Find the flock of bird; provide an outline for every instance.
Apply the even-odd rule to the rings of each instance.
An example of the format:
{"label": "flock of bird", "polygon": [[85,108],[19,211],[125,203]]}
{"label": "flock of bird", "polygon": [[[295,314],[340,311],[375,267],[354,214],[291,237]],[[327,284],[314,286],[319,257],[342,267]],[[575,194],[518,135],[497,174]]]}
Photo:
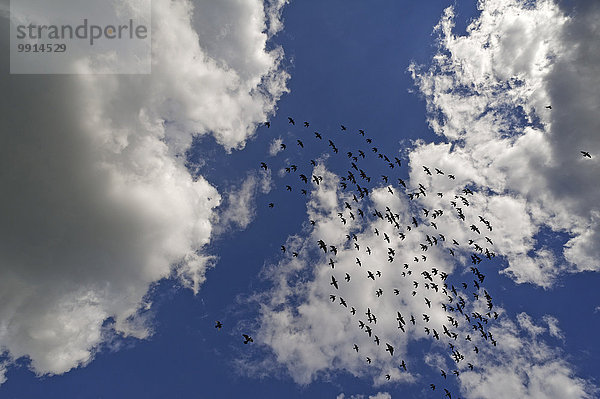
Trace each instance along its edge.
{"label": "flock of bird", "polygon": [[[329,300],[340,305],[356,318],[356,326],[373,340],[372,348],[359,347],[357,343],[349,344],[349,350],[364,358],[366,364],[372,364],[374,356],[369,354],[378,346],[393,358],[398,352],[390,342],[385,342],[377,331],[377,320],[394,318],[399,334],[407,334],[409,329],[419,329],[436,342],[445,342],[455,366],[451,369],[439,369],[439,379],[429,383],[427,389],[442,392],[443,396],[451,399],[453,394],[444,383],[450,374],[457,377],[465,370],[474,370],[477,366],[477,357],[483,345],[494,347],[498,344],[489,328],[500,315],[495,309],[492,295],[482,286],[486,276],[481,270],[480,262],[496,258],[492,237],[493,225],[487,216],[479,215],[471,221],[465,210],[473,204],[475,187],[457,187],[451,192],[434,190],[431,184],[438,179],[457,180],[454,175],[436,167],[421,165],[429,184],[419,183],[412,186],[410,181],[399,176],[403,161],[397,157],[389,157],[376,146],[361,128],[356,133],[369,147],[345,151],[324,133],[316,131],[303,135],[327,144],[331,153],[345,159],[348,166],[335,182],[343,194],[338,215],[341,229],[356,224],[363,232],[350,232],[346,235],[347,243],[342,248],[320,239],[315,242],[315,251],[322,251],[327,267],[331,267]],[[381,270],[367,270],[376,249],[368,247],[373,239],[380,239],[380,245],[388,248],[384,256],[397,275],[408,281],[403,287],[410,286],[409,293],[398,287],[391,289],[394,296],[405,295],[404,300],[419,301],[420,314],[397,312],[379,317],[368,305],[365,310],[359,303],[350,303],[341,296],[343,285],[362,277],[375,283],[384,277]],[[289,192],[297,191],[306,196],[323,184],[326,178],[316,172],[318,163],[314,158],[305,165],[310,168],[310,172],[295,163],[283,167],[284,175],[297,175],[297,183],[285,184],[285,190]],[[472,281],[457,281],[455,287],[449,273],[430,263],[436,255],[428,256],[431,252],[449,254],[460,264],[466,259],[471,265],[461,265],[472,273]],[[369,198],[375,189],[383,189],[393,196],[405,196],[411,205],[411,215],[396,213],[389,206],[378,210]],[[453,221],[462,225],[472,236],[464,242],[442,233],[444,226]],[[428,210],[420,200],[428,195],[448,199],[446,206]],[[373,163],[367,164],[365,160],[373,155],[388,172],[372,174]],[[348,264],[340,271],[342,263],[348,263],[348,252],[355,251],[352,275]],[[281,245],[283,255],[299,256],[298,250]],[[404,359],[397,359],[397,370],[409,371],[409,366]],[[306,138],[294,138],[297,147],[304,152]],[[404,243],[418,242],[410,256]],[[376,299],[385,295],[382,287],[374,291]],[[244,345],[253,342],[252,337],[243,333]],[[346,125],[340,125],[341,135],[350,134]],[[280,142],[280,151],[286,151],[288,144]],[[583,158],[593,158],[589,152],[581,151]],[[295,126],[297,121],[288,116],[288,124]],[[266,171],[270,168],[266,161],[259,166]],[[446,317],[440,322],[439,310],[444,311]],[[383,377],[389,381],[393,376],[389,371]],[[307,130],[311,125],[306,120],[302,125]],[[215,328],[221,329],[223,324],[217,320]],[[268,202],[268,208],[275,208],[275,202]],[[313,227],[318,223],[310,219],[310,223]],[[363,231],[365,226],[369,226],[373,230]]]}

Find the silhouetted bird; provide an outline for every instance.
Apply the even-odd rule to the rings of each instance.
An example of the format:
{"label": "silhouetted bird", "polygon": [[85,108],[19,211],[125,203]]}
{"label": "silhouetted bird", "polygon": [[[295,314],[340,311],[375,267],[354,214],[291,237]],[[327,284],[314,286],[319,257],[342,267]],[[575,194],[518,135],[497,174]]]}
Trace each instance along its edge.
{"label": "silhouetted bird", "polygon": [[251,338],[250,336],[246,334],[242,334],[242,335],[244,338],[245,339],[244,344],[248,344],[249,342],[253,342],[252,336]]}
{"label": "silhouetted bird", "polygon": [[334,277],[334,276],[331,277],[332,281],[330,284],[331,285],[333,285],[337,290],[338,288],[337,280]]}
{"label": "silhouetted bird", "polygon": [[394,348],[388,343],[386,343],[386,351],[388,351],[389,352],[391,356],[393,356]]}

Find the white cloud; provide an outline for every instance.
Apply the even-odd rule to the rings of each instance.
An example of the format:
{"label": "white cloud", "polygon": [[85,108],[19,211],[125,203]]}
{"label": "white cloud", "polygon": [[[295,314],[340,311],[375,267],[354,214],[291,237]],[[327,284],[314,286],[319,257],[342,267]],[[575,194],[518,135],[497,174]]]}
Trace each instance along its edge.
{"label": "white cloud", "polygon": [[[311,194],[307,207],[308,218],[317,221],[307,237],[292,236],[285,245],[299,253],[298,258],[286,257],[264,271],[275,287],[272,291],[260,296],[261,306],[256,342],[268,346],[272,355],[260,364],[264,369],[285,367],[292,378],[299,384],[307,384],[318,378],[341,372],[372,379],[375,388],[391,383],[425,384],[414,370],[422,366],[421,359],[407,355],[408,345],[430,345],[425,361],[437,374],[443,368],[449,375],[454,368],[460,371],[461,394],[468,398],[551,397],[589,398],[595,390],[591,383],[575,376],[571,365],[564,360],[561,351],[545,343],[545,334],[561,338],[557,320],[549,315],[544,317],[547,328],[537,323],[526,313],[520,313],[514,323],[496,303],[493,310],[500,316],[497,321],[490,315],[482,322],[497,342],[497,347],[491,344],[491,336],[484,338],[470,327],[478,321],[473,315],[468,323],[461,314],[444,310],[442,304],[449,305],[447,294],[452,296],[454,307],[461,296],[464,300],[464,314],[471,315],[475,312],[485,315],[488,311],[483,289],[456,287],[458,295],[451,294],[452,285],[446,288],[440,277],[441,270],[451,275],[457,266],[448,254],[448,248],[455,248],[457,262],[464,264],[464,256],[470,254],[463,225],[449,210],[436,219],[437,229],[428,224],[433,219],[418,217],[419,226],[408,231],[405,227],[422,208],[435,209],[427,205],[433,194],[409,202],[399,190],[392,196],[385,187],[372,190],[369,201],[355,202],[337,188],[338,177],[320,165],[312,173],[324,179]],[[383,210],[387,205],[397,217],[401,227],[398,231],[388,222],[375,218],[352,220],[349,215],[360,207],[369,215],[376,209]],[[466,357],[459,365],[449,355],[447,343],[451,343]],[[438,245],[429,245],[426,252],[419,248],[428,235],[439,237]],[[459,335],[456,340],[444,336],[444,325]],[[397,311],[403,315],[405,332],[398,330]],[[434,266],[438,272],[431,281],[424,278],[423,272],[433,273]],[[317,247],[320,238],[328,245],[327,254]],[[390,343],[395,349],[393,358],[385,350],[385,343]],[[359,325],[360,321],[373,330],[371,338]],[[390,248],[397,253],[392,262],[387,261]],[[368,322],[368,311],[378,317],[376,322]],[[472,290],[479,291],[479,300],[471,300]],[[399,367],[403,359],[407,363],[408,372]],[[441,336],[439,341],[432,339],[434,329]],[[456,246],[450,241],[457,238],[464,244]],[[339,289],[332,287],[332,275],[336,279]],[[469,195],[474,204],[483,198]],[[459,326],[452,326],[449,316],[454,317]],[[331,245],[337,247],[337,256],[330,251]],[[444,196],[454,198],[449,187]],[[357,240],[346,238],[351,233],[356,233]],[[480,348],[480,355],[473,353],[474,345]],[[384,293],[380,298],[375,294],[379,288]],[[344,202],[348,202],[353,210],[345,209]],[[344,224],[337,213],[343,210]],[[415,327],[410,322],[410,316],[415,316]],[[381,341],[379,347],[374,341],[376,335]],[[466,367],[468,363],[474,364],[474,371]],[[391,239],[389,244],[384,238],[384,232]],[[357,310],[354,316],[350,311],[352,306]],[[445,235],[446,241],[441,241],[439,234]],[[352,348],[355,343],[359,348],[358,353]],[[329,264],[330,259],[335,261],[333,269]],[[431,308],[426,304],[425,298],[431,301]],[[468,333],[473,341],[464,340]],[[397,235],[404,232],[404,241]],[[347,272],[351,281],[344,280]]]}
{"label": "white cloud", "polygon": [[[446,367],[460,369],[461,394],[470,398],[530,398],[553,397],[590,398],[595,389],[589,382],[577,377],[560,350],[545,343],[547,336],[561,337],[557,324],[551,316],[544,318],[547,328],[523,313],[513,322],[496,303],[497,321],[486,315],[485,329],[493,334],[498,347],[491,345],[491,336],[482,336],[458,315],[459,326],[449,329],[463,337],[471,333],[473,342],[447,339],[433,340],[425,328],[441,333],[450,322],[441,306],[447,299],[436,276],[437,293],[421,273],[426,271],[463,272],[476,244],[505,257],[508,267],[503,271],[519,283],[530,282],[549,289],[561,272],[596,269],[593,263],[574,262],[575,255],[565,251],[566,261],[538,241],[537,236],[543,229],[574,236],[569,245],[580,259],[586,252],[592,260],[596,248],[578,244],[592,242],[586,235],[599,229],[595,221],[598,205],[587,198],[598,189],[578,182],[582,173],[588,180],[599,173],[597,159],[583,160],[579,151],[583,143],[595,153],[598,141],[591,141],[595,120],[586,110],[576,110],[552,91],[552,73],[582,48],[571,45],[574,40],[595,48],[590,32],[575,37],[569,33],[577,24],[577,18],[567,18],[550,0],[525,3],[511,0],[481,1],[482,16],[473,22],[466,37],[452,35],[452,8],[440,23],[441,47],[428,71],[412,66],[417,84],[426,98],[432,129],[449,143],[428,144],[418,140],[410,156],[409,188],[424,184],[429,195],[409,202],[396,188],[391,196],[384,186],[371,192],[370,199],[356,203],[337,187],[338,177],[319,166],[312,172],[324,179],[310,196],[307,217],[317,223],[304,237],[293,237],[294,250],[300,253],[299,258],[283,258],[264,273],[272,278],[273,288],[262,300],[256,341],[272,350],[272,368],[283,366],[297,383],[304,384],[340,371],[372,380],[375,387],[389,383],[422,383],[410,365],[421,360],[408,356],[408,344],[432,342],[425,362],[435,368]],[[574,126],[579,128],[569,148],[560,151],[554,140],[567,137],[555,120],[566,111],[579,116]],[[383,211],[387,205],[397,216],[401,231],[384,219],[351,220],[361,206],[369,216],[375,208]],[[443,211],[435,229],[428,218],[419,217],[420,225],[408,232],[404,229],[423,208]],[[468,289],[465,295],[465,314],[488,312],[482,291],[474,301]],[[457,367],[446,351],[448,342],[453,343],[475,367],[472,372],[463,361]],[[593,86],[598,75],[592,66],[581,75],[569,77]],[[447,239],[420,251],[427,235],[439,237],[442,233]],[[393,358],[374,342],[374,335],[395,347]],[[400,311],[407,323],[406,333],[399,332],[395,313]],[[428,176],[422,166],[439,167],[445,174]],[[328,245],[328,253],[318,250],[317,241],[322,239]],[[370,338],[359,325],[359,320],[374,331]],[[345,235],[356,233],[358,250]],[[368,322],[366,312],[377,315],[377,324]],[[465,214],[465,224],[456,217],[459,206]],[[387,261],[390,248],[399,255],[391,262]],[[460,192],[466,185],[474,190],[471,196]],[[399,368],[400,360],[406,360],[408,372]],[[411,314],[417,319],[414,328],[408,321]],[[390,236],[390,244],[382,240],[383,232]],[[331,254],[330,245],[337,246],[338,255]],[[480,357],[474,353],[474,344],[481,348]],[[571,184],[566,176],[575,176],[576,184]],[[454,249],[456,258],[448,257],[449,249]],[[403,241],[398,238],[398,231],[406,233]],[[352,205],[352,210],[344,209],[344,201]],[[330,258],[336,261],[334,269],[328,265]],[[340,287],[332,288],[332,275]],[[376,278],[367,278],[367,270],[375,274]],[[343,279],[346,273],[352,276],[348,283]],[[425,296],[431,301],[431,308],[424,303]],[[585,97],[594,105],[598,98]],[[479,217],[490,222],[489,230]],[[544,108],[552,103],[552,113]],[[461,243],[453,247],[452,238]],[[374,295],[381,288],[383,296]]]}
{"label": "white cloud", "polygon": [[[436,266],[436,273],[453,271],[454,266],[444,261],[447,249],[432,246],[426,253],[426,263],[421,257],[425,253],[418,247],[428,234],[437,237],[438,232],[432,226],[415,228],[401,240],[398,236],[411,221],[411,203],[398,189],[392,196],[385,187],[373,190],[370,196],[372,204],[365,200],[359,203],[353,202],[351,195],[338,191],[339,178],[320,163],[312,173],[324,178],[311,194],[307,206],[307,218],[316,222],[308,237],[292,237],[285,245],[300,255],[296,258],[285,258],[276,265],[268,267],[264,274],[273,281],[274,288],[266,297],[261,295],[260,327],[256,334],[257,341],[270,347],[277,362],[284,365],[294,380],[301,384],[311,383],[320,374],[344,370],[356,376],[370,376],[376,386],[393,382],[414,383],[416,378],[411,372],[410,363],[419,360],[407,358],[406,348],[409,343],[426,337],[425,325],[442,332],[447,317],[440,304],[446,299],[440,274],[435,275],[436,291],[424,281],[421,273]],[[398,218],[402,230],[396,230],[387,221],[359,216],[359,207],[365,215],[371,215],[375,209],[384,210],[387,206]],[[395,317],[400,311],[409,325],[412,314],[416,319],[416,326],[405,326],[406,332],[401,334]],[[372,329],[372,337],[359,327],[359,320]],[[317,247],[318,240],[324,240],[328,249],[327,254]],[[378,319],[370,323],[366,314],[370,310]],[[385,351],[387,342],[394,347],[394,356]],[[398,253],[393,262],[389,262],[390,249]],[[402,360],[409,364],[407,372],[399,367]],[[426,325],[421,316],[425,313],[432,318]],[[332,287],[332,275],[336,279],[339,289]],[[356,240],[347,238],[347,234],[356,234]],[[337,255],[331,252],[331,245],[337,248]],[[355,316],[350,313],[352,306],[357,310]],[[334,268],[329,265],[330,259],[335,261]],[[352,348],[355,343],[359,348],[358,353]],[[414,281],[421,283],[419,288],[414,287]],[[374,341],[376,335],[380,342],[379,347]],[[347,201],[352,211],[343,205]],[[350,276],[350,281],[345,281],[346,273]],[[372,234],[376,228],[380,236]],[[376,295],[381,288],[382,296]],[[431,309],[426,303],[431,300]],[[367,366],[367,357],[372,361]],[[405,261],[410,268],[403,267]]]}
{"label": "white cloud", "polygon": [[[368,399],[391,399],[392,396],[389,393],[385,392],[380,392],[376,394],[368,396]],[[364,399],[366,395],[359,394],[355,394],[357,395],[352,395],[347,399]],[[337,399],[343,399],[346,397],[344,393],[340,393],[336,398]]]}
{"label": "white cloud", "polygon": [[262,170],[258,173],[249,173],[238,189],[233,189],[228,192],[225,197],[225,206],[220,212],[213,222],[215,230],[213,234],[220,235],[227,232],[234,227],[241,229],[245,229],[252,221],[255,215],[255,199],[258,192],[267,193],[271,190],[271,170],[266,171]]}
{"label": "white cloud", "polygon": [[[596,244],[600,231],[598,199],[600,187],[586,184],[600,174],[600,143],[596,138],[600,125],[596,113],[600,100],[591,88],[600,86],[597,33],[594,22],[600,14],[600,5],[588,6],[585,12],[567,17],[552,0],[539,0],[527,4],[516,0],[486,0],[478,2],[482,14],[468,27],[466,36],[453,35],[453,10],[449,7],[438,27],[441,34],[439,51],[430,69],[424,70],[412,65],[410,69],[427,102],[430,127],[451,144],[420,144],[411,155],[411,166],[418,170],[421,164],[430,164],[440,156],[463,184],[473,184],[486,194],[486,203],[496,202],[499,206],[487,208],[489,217],[508,222],[494,231],[498,243],[502,245],[509,266],[504,271],[517,282],[529,282],[550,288],[560,273],[599,269],[600,247]],[[543,228],[571,235],[560,258],[545,248],[540,248],[535,236]],[[582,158],[579,150],[587,150],[595,155],[591,160]]]}
{"label": "white cloud", "polygon": [[[589,382],[575,376],[571,366],[565,361],[560,350],[550,347],[540,338],[540,334],[547,332],[545,328],[534,325],[530,316],[522,312],[518,317],[518,325],[507,319],[503,319],[499,326],[491,329],[498,343],[497,347],[482,346],[473,371],[466,369],[460,373],[461,392],[469,398],[483,399],[492,398],[500,399],[517,397],[522,398],[592,398],[598,390]],[[551,326],[549,334],[554,335]]]}
{"label": "white cloud", "polygon": [[390,394],[386,392],[380,392],[375,395],[371,396],[369,396],[369,399],[390,399],[392,398],[391,394]]}
{"label": "white cloud", "polygon": [[283,140],[280,136],[271,142],[269,149],[269,154],[270,156],[274,156],[276,155],[283,150],[282,146]]}
{"label": "white cloud", "polygon": [[517,315],[517,321],[520,328],[535,337],[536,336],[546,331],[546,329],[540,326],[535,325],[529,315],[525,313],[521,313]]}
{"label": "white cloud", "polygon": [[544,322],[548,325],[548,330],[550,335],[556,338],[561,339],[565,339],[564,335],[558,325],[559,323],[558,319],[554,317],[549,315],[545,315],[543,318]]}
{"label": "white cloud", "polygon": [[[281,49],[266,51],[267,28],[273,31],[283,2],[270,2],[266,16],[262,2],[200,2],[157,0],[153,2],[153,74],[149,76],[15,76],[2,69],[1,92],[13,94],[0,99],[2,145],[0,149],[2,194],[1,255],[0,345],[13,360],[23,356],[31,358],[31,368],[38,374],[58,374],[89,362],[104,339],[102,324],[109,317],[114,318],[113,330],[120,334],[146,338],[152,331],[142,308],[151,306],[143,300],[151,284],[173,272],[195,291],[204,280],[204,273],[212,258],[201,251],[211,238],[213,209],[220,204],[220,194],[201,176],[193,180],[184,164],[184,155],[194,134],[213,134],[226,149],[242,147],[257,125],[267,119],[280,95],[286,91],[287,74],[279,69]],[[231,21],[225,33],[219,24],[200,24],[209,15],[220,22]],[[7,34],[3,35],[0,47],[8,54]],[[243,225],[248,220],[241,217],[236,221]]]}

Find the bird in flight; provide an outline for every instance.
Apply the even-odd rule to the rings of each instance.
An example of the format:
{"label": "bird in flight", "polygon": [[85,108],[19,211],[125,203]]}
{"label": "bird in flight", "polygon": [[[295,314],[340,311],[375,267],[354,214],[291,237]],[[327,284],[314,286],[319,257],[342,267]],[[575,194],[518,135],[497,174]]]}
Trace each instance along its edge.
{"label": "bird in flight", "polygon": [[319,248],[323,250],[325,252],[327,252],[327,246],[323,240],[319,240],[318,242]]}
{"label": "bird in flight", "polygon": [[337,289],[338,289],[338,285],[337,281],[334,276],[330,277],[332,278],[332,282],[329,284],[332,285]]}
{"label": "bird in flight", "polygon": [[290,117],[288,117],[288,120],[290,124],[295,125],[295,121]]}
{"label": "bird in flight", "polygon": [[266,171],[268,168],[266,163],[265,162],[261,162],[261,168],[262,168]]}
{"label": "bird in flight", "polygon": [[[392,357],[393,355],[394,350],[393,346],[392,346],[388,343],[386,343],[386,351],[388,351],[389,352]],[[404,365],[405,371],[406,369]],[[403,361],[402,363],[404,363]]]}
{"label": "bird in flight", "polygon": [[220,321],[216,321],[215,329],[216,327],[219,331],[221,329],[223,325],[222,324]]}
{"label": "bird in flight", "polygon": [[424,298],[426,303],[429,308],[431,308],[431,301],[427,298],[426,297]]}
{"label": "bird in flight", "polygon": [[344,131],[348,129],[343,125],[340,125],[342,131],[343,130]]}
{"label": "bird in flight", "polygon": [[252,336],[251,338],[250,336],[246,334],[242,334],[242,335],[244,338],[245,339],[244,344],[248,344],[249,342],[253,342]]}
{"label": "bird in flight", "polygon": [[589,152],[583,151],[579,151],[582,153],[583,157],[592,158],[592,157]]}
{"label": "bird in flight", "polygon": [[309,127],[309,122],[305,121],[304,124],[305,127]]}

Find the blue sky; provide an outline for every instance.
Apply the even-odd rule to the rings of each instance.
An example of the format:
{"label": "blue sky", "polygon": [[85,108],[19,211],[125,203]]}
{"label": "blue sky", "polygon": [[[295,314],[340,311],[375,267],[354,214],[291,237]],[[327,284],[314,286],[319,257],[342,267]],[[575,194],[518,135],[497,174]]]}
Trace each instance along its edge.
{"label": "blue sky", "polygon": [[[23,93],[0,104],[6,116],[12,108],[48,107],[52,100],[34,94],[56,91],[67,103],[48,108],[60,121],[41,112],[36,119],[11,115],[2,131],[8,142],[32,158],[16,160],[12,176],[2,175],[10,205],[23,229],[5,228],[1,234],[24,249],[4,256],[6,283],[0,342],[5,352],[0,398],[244,397],[249,398],[444,398],[443,387],[462,398],[592,398],[599,394],[596,361],[600,355],[595,333],[600,327],[599,227],[598,187],[586,185],[600,174],[597,108],[600,60],[595,55],[597,30],[592,23],[600,7],[578,2],[487,0],[473,1],[302,2],[194,2],[194,11],[156,1],[157,10],[169,11],[154,23],[180,27],[180,41],[191,40],[197,57],[191,62],[167,33],[154,32],[157,61],[151,77],[58,78],[54,76],[17,77],[8,75],[4,59],[2,91],[22,87]],[[339,180],[350,168],[346,150],[368,154],[359,164],[373,179],[363,185],[379,192],[364,200],[364,209],[392,207],[404,218],[420,215],[421,231],[456,238],[465,246],[480,213],[493,222],[492,236],[496,258],[478,264],[500,317],[489,321],[499,347],[487,345],[478,358],[465,340],[436,342],[419,330],[402,336],[394,326],[396,309],[419,318],[426,309],[421,296],[431,297],[435,307],[444,301],[421,285],[415,297],[401,281],[402,264],[420,253],[417,238],[389,244],[407,258],[396,267],[386,264],[386,245],[372,230],[385,228],[372,216],[358,224],[341,225],[337,214],[350,199],[339,188]],[[427,265],[449,271],[448,285],[468,281],[467,309],[480,309],[471,292],[470,251],[462,248],[456,259],[432,244]],[[393,358],[369,340],[344,307],[329,302],[329,294],[344,295],[359,312],[375,309],[382,337],[397,347]],[[352,230],[360,235],[362,261],[366,245],[382,256],[358,270],[353,247],[341,249]],[[448,202],[466,186],[476,191],[465,210],[472,223],[460,224]],[[427,197],[410,202],[396,181],[400,177],[416,190],[421,181],[431,188]],[[334,270],[316,244],[318,238],[341,247]],[[420,209],[445,209],[440,231],[434,231]],[[392,170],[372,152],[372,146],[403,163]],[[446,342],[455,343],[469,358],[454,365]],[[40,125],[56,134],[56,146],[33,134]],[[333,274],[341,284],[348,270],[353,280],[337,292],[328,284]],[[302,184],[299,174],[325,176],[322,185]],[[47,218],[23,216],[37,204]],[[382,280],[366,279],[366,270],[383,270]],[[432,322],[446,325],[446,314],[437,309]],[[427,178],[422,165],[447,172]],[[381,300],[375,296],[373,283],[386,288]],[[379,176],[389,175],[393,199]],[[44,171],[45,185],[27,172]],[[255,342],[244,346],[241,333],[251,334]],[[341,152],[333,154],[326,140],[333,140]],[[398,369],[401,358],[409,365],[408,373]],[[78,181],[82,176],[106,190]],[[593,158],[584,160],[579,151],[587,149]],[[471,329],[461,320],[461,337]],[[292,164],[298,165],[298,173],[284,172]],[[476,364],[474,372],[466,370],[466,360]],[[390,287],[407,288],[395,297]],[[441,366],[450,374],[445,381],[439,374]],[[424,261],[412,264],[418,276]],[[28,133],[20,138],[9,135],[16,130]],[[184,34],[196,31],[197,43]],[[363,128],[372,145],[357,133]],[[261,17],[256,26],[248,13]],[[42,192],[39,202],[27,198]],[[6,288],[11,281],[21,292]],[[273,19],[282,23],[276,34]],[[40,262],[37,254],[52,254]],[[351,349],[359,341],[360,355]],[[461,369],[461,379],[449,373]]]}

